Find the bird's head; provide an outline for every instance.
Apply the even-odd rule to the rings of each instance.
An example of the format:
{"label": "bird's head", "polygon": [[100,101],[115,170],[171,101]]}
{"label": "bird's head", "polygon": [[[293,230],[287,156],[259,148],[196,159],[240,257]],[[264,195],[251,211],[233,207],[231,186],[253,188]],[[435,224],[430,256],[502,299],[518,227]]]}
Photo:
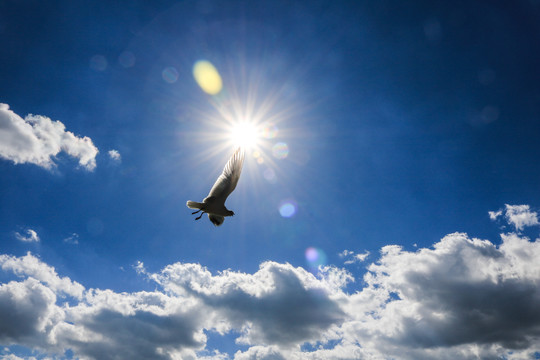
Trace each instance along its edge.
{"label": "bird's head", "polygon": [[234,212],[229,210],[228,213],[229,211],[229,216],[233,216],[236,214]]}

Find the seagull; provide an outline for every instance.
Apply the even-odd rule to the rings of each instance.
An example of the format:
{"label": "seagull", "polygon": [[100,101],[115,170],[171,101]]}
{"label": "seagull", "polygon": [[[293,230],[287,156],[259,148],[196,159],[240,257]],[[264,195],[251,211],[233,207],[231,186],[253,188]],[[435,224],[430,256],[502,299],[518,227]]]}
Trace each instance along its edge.
{"label": "seagull", "polygon": [[241,173],[244,161],[245,155],[242,147],[238,147],[228,161],[225,166],[222,173],[215,182],[208,195],[201,203],[189,200],[186,204],[189,209],[199,209],[192,214],[202,213],[194,220],[199,220],[204,213],[207,213],[210,220],[216,227],[222,225],[226,216],[233,216],[235,212],[228,210],[225,206],[225,202],[227,198],[236,187]]}

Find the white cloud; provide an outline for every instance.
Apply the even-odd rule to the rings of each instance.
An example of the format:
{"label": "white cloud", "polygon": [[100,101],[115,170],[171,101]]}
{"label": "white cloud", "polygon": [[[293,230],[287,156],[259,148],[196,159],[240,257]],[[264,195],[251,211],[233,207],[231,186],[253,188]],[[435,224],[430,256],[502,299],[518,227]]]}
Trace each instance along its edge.
{"label": "white cloud", "polygon": [[113,149],[108,151],[108,156],[109,154],[110,159],[116,162],[121,162],[121,154],[116,150]]}
{"label": "white cloud", "polygon": [[73,233],[63,240],[65,243],[74,244],[76,244],[75,245],[79,243],[79,235],[77,233]]}
{"label": "white cloud", "polygon": [[356,262],[357,261],[361,262],[365,261],[370,254],[370,252],[368,251],[364,252],[366,253],[360,254],[355,255]]}
{"label": "white cloud", "polygon": [[25,242],[39,242],[40,240],[39,236],[38,235],[35,231],[31,229],[27,229],[26,232],[26,236],[21,234],[18,232],[15,233],[15,236],[17,240]]}
{"label": "white cloud", "polygon": [[[241,334],[237,340],[247,344],[274,343],[284,348],[290,347],[307,340],[316,341],[330,328],[342,322],[345,315],[338,303],[338,298],[343,298],[345,294],[330,293],[329,284],[336,281],[338,287],[348,279],[343,270],[329,268],[319,279],[303,269],[270,262],[262,264],[260,270],[253,274],[225,271],[214,275],[198,264],[172,264],[159,273],[148,275],[163,285],[163,290],[151,292],[117,293],[110,290],[89,289],[83,291],[83,296],[72,306],[56,304],[56,293],[62,293],[64,286],[59,286],[58,282],[71,280],[58,277],[52,268],[30,254],[20,258],[2,255],[0,259],[2,270],[14,272],[26,279],[5,285],[4,292],[21,294],[20,288],[28,287],[27,283],[46,292],[47,296],[36,293],[34,302],[42,298],[41,303],[27,319],[19,315],[12,321],[22,325],[22,330],[6,326],[0,333],[0,338],[7,344],[15,343],[45,349],[50,353],[60,353],[70,348],[77,356],[93,359],[114,359],[118,354],[131,359],[153,359],[198,358],[197,353],[209,353],[203,349],[207,340],[204,331],[213,331],[223,335],[233,329]],[[19,302],[0,302],[0,314],[11,314]],[[271,351],[253,349],[246,353],[273,354],[278,352],[276,347]],[[225,358],[225,354],[217,353],[218,358]],[[30,301],[28,294],[22,294]]]}
{"label": "white cloud", "polygon": [[520,351],[530,351],[540,346],[540,309],[537,305],[540,298],[540,264],[533,256],[540,254],[540,241],[530,242],[515,235],[503,236],[503,243],[499,247],[488,241],[468,238],[466,234],[456,233],[447,236],[434,245],[434,249],[422,249],[414,253],[405,251],[396,246],[387,246],[382,249],[382,256],[379,262],[371,265],[365,279],[369,286],[351,297],[350,311],[357,314],[356,319],[346,325],[353,331],[347,332],[347,337],[367,339],[364,348],[405,359],[426,358],[477,358],[488,358],[517,356]]}
{"label": "white cloud", "polygon": [[342,258],[347,257],[354,254],[354,251],[348,250],[347,249],[343,250],[341,253],[337,254]]}
{"label": "white cloud", "polygon": [[[264,262],[258,271],[252,275],[236,272],[226,271],[214,276],[206,269],[196,264],[176,264],[168,266],[159,274],[153,276],[165,289],[181,296],[190,296],[201,302],[215,313],[218,318],[225,320],[218,328],[218,332],[234,328],[243,332],[238,341],[247,344],[276,344],[285,346],[317,339],[329,328],[342,322],[345,316],[336,299],[339,295],[335,288],[330,288],[327,283],[301,268],[295,268],[288,264],[280,264],[272,262]],[[330,278],[340,270],[328,270]],[[334,277],[343,281],[343,275]]]}
{"label": "white cloud", "polygon": [[13,354],[7,354],[5,355],[0,355],[0,359],[5,360],[36,360],[36,358],[32,356],[26,358],[22,358],[17,356]]}
{"label": "white cloud", "polygon": [[63,344],[82,356],[94,359],[115,359],[119,357],[133,359],[171,359],[186,350],[202,348],[207,340],[198,321],[203,317],[195,305],[180,304],[174,299],[162,294],[150,293],[116,294],[109,291],[96,291],[94,295],[89,295],[87,302],[66,310],[66,316],[73,324],[65,322],[55,330],[56,341]]}
{"label": "white cloud", "polygon": [[364,253],[360,254],[355,254],[351,259],[344,262],[344,264],[351,264],[355,263],[364,262],[370,254],[369,250]]}
{"label": "white cloud", "polygon": [[79,159],[79,164],[88,170],[93,170],[96,165],[95,158],[98,152],[91,139],[87,137],[77,137],[71,132],[65,130],[64,124],[59,121],[53,121],[48,117],[37,115],[27,115],[24,119],[10,110],[8,104],[0,104],[0,157],[12,161],[16,164],[23,163],[31,163],[49,169],[55,166],[54,157],[62,151]]}
{"label": "white cloud", "polygon": [[133,265],[134,270],[135,268],[136,273],[140,275],[143,274],[147,274],[147,272],[143,262],[139,261],[137,261],[136,265]]}
{"label": "white cloud", "polygon": [[[17,274],[21,279],[0,285],[0,345],[17,344],[29,347],[43,355],[60,356],[69,348],[77,358],[100,359],[128,358],[133,359],[292,359],[447,359],[530,358],[540,347],[540,240],[532,241],[515,233],[503,234],[501,244],[473,238],[459,232],[446,236],[431,247],[409,252],[396,245],[383,246],[378,261],[369,265],[361,290],[351,294],[344,290],[353,279],[348,271],[334,267],[324,267],[318,277],[301,268],[273,262],[263,262],[255,273],[245,273],[229,270],[213,273],[199,264],[174,263],[155,273],[149,273],[140,261],[135,268],[158,286],[153,292],[118,293],[111,290],[88,289],[66,277],[60,277],[53,268],[31,254],[21,257],[0,255],[0,270]],[[229,355],[206,347],[208,333],[217,336],[225,335],[246,346]],[[63,299],[66,295],[73,297],[68,305]]]}
{"label": "white cloud", "polygon": [[13,273],[18,276],[23,277],[33,278],[42,282],[50,288],[53,292],[68,295],[79,299],[82,298],[84,287],[80,284],[71,280],[66,277],[59,277],[54,268],[44,263],[28,252],[24,257],[16,257],[8,255],[0,255],[0,268],[4,271],[8,271]]}
{"label": "white cloud", "polygon": [[490,217],[491,220],[495,220],[500,216],[502,215],[503,211],[501,210],[497,211],[489,211],[488,213]]}
{"label": "white cloud", "polygon": [[521,231],[526,226],[530,226],[539,225],[538,216],[537,212],[530,212],[530,205],[508,205],[507,203],[505,216],[508,222],[514,226],[516,230]]}
{"label": "white cloud", "polygon": [[62,311],[55,305],[56,297],[53,291],[35,279],[31,278],[19,282],[14,281],[0,285],[0,317],[2,320],[0,323],[0,342],[3,344],[24,344],[28,346],[46,346],[47,342],[47,337],[54,327],[62,318]]}
{"label": "white cloud", "polygon": [[364,262],[370,254],[369,250],[365,252],[360,254],[355,254],[354,251],[349,250],[345,250],[340,253],[339,252],[339,257],[347,259],[344,262],[345,265],[348,265],[361,262]]}
{"label": "white cloud", "polygon": [[284,360],[286,359],[278,348],[273,346],[266,347],[264,346],[252,346],[246,352],[238,351],[236,352],[234,358],[236,360]]}

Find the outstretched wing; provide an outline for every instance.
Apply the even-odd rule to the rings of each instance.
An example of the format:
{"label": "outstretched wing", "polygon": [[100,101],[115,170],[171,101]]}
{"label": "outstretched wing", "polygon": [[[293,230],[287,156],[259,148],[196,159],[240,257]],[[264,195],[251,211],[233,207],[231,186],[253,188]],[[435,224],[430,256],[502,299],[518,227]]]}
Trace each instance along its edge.
{"label": "outstretched wing", "polygon": [[220,198],[224,201],[235,188],[237,184],[240,177],[244,161],[245,155],[243,148],[239,147],[227,162],[221,175],[220,175],[210,191],[208,197]]}

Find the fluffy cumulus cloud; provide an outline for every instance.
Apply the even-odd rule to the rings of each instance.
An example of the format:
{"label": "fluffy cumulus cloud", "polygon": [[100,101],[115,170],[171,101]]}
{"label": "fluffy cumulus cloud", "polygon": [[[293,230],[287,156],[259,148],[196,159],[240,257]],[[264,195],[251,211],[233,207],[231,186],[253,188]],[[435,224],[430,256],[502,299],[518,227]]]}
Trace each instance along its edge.
{"label": "fluffy cumulus cloud", "polygon": [[275,344],[285,347],[320,338],[327,329],[342,322],[345,316],[334,296],[330,291],[330,286],[323,280],[315,278],[312,274],[301,268],[295,268],[288,264],[280,264],[266,261],[255,274],[245,274],[229,271],[213,276],[210,272],[199,265],[189,264],[177,264],[169,266],[159,275],[154,276],[164,288],[181,296],[191,296],[223,322],[215,329],[222,332],[232,328],[241,329],[242,335],[237,341],[250,345],[255,344]]}
{"label": "fluffy cumulus cloud", "polygon": [[142,292],[130,294],[119,294],[106,290],[91,290],[87,292],[85,300],[76,306],[64,309],[65,315],[69,321],[57,325],[55,340],[66,348],[71,348],[79,355],[93,359],[160,359],[193,358],[195,354],[192,349],[200,349],[207,340],[198,321],[203,316],[195,304],[182,303],[163,294]]}
{"label": "fluffy cumulus cloud", "polygon": [[522,230],[524,227],[529,226],[539,225],[538,216],[536,212],[531,211],[529,205],[506,205],[506,214],[505,214],[507,221],[513,225],[518,230]]}
{"label": "fluffy cumulus cloud", "polygon": [[[229,270],[213,273],[199,264],[175,263],[156,273],[149,272],[138,262],[136,276],[145,277],[156,284],[156,290],[149,292],[118,293],[111,290],[88,289],[66,277],[62,277],[51,267],[32,254],[19,257],[0,255],[0,268],[6,278],[12,275],[12,280],[0,286],[0,346],[16,344],[32,348],[40,355],[61,357],[69,348],[76,358],[95,359],[254,359],[487,359],[498,358],[519,359],[536,358],[540,347],[540,240],[532,240],[517,233],[502,233],[499,243],[474,238],[462,233],[452,233],[430,247],[411,252],[395,245],[384,246],[377,261],[366,265],[367,271],[362,279],[354,279],[346,269],[325,266],[318,275],[287,264],[264,262],[254,274]],[[233,337],[241,347],[232,354],[207,347],[208,335]],[[348,283],[356,280],[364,286],[354,293],[347,292]]]}
{"label": "fluffy cumulus cloud", "polygon": [[44,284],[56,294],[67,295],[79,299],[81,299],[83,295],[84,287],[80,284],[71,280],[67,277],[59,277],[54,268],[44,263],[28,252],[27,255],[20,257],[16,257],[8,255],[0,255],[0,267],[3,271],[12,273],[20,277],[26,277],[37,280]]}
{"label": "fluffy cumulus cloud", "polygon": [[2,321],[0,324],[0,340],[3,344],[16,343],[23,343],[32,346],[42,346],[47,343],[47,335],[62,316],[62,312],[55,308],[56,296],[52,290],[35,279],[30,278],[20,282],[13,281],[0,286],[0,317]]}
{"label": "fluffy cumulus cloud", "polygon": [[497,220],[500,216],[504,214],[504,219],[518,231],[522,230],[526,227],[540,225],[537,212],[531,211],[530,206],[528,205],[510,205],[506,204],[504,210],[492,211],[489,212],[489,215],[492,220]]}
{"label": "fluffy cumulus cloud", "polygon": [[9,105],[0,103],[0,157],[12,161],[16,164],[23,163],[31,163],[49,169],[55,166],[55,158],[61,151],[78,159],[80,166],[88,170],[93,170],[96,166],[95,159],[98,151],[89,137],[78,137],[71,132],[66,131],[64,124],[59,121],[54,121],[47,117],[38,115],[27,115],[24,119],[9,109]]}
{"label": "fluffy cumulus cloud", "polygon": [[[357,313],[356,321],[352,321],[350,334],[355,334],[355,338],[369,338],[364,347],[377,352],[384,348],[386,354],[394,357],[415,359],[420,358],[491,358],[528,356],[540,347],[540,263],[534,259],[540,254],[540,241],[532,242],[515,234],[502,235],[502,245],[498,246],[487,240],[472,239],[462,232],[446,236],[431,249],[421,249],[414,253],[405,251],[397,246],[387,246],[382,249],[381,259],[370,267],[365,279],[368,286],[360,292],[351,296],[351,312]],[[374,297],[384,301],[373,301]]]}
{"label": "fluffy cumulus cloud", "polygon": [[[88,289],[65,277],[60,277],[53,268],[29,253],[22,257],[0,255],[0,266],[3,272],[13,274],[21,280],[2,284],[0,295],[0,314],[4,320],[0,329],[0,344],[6,346],[17,344],[39,349],[54,355],[63,354],[68,348],[81,358],[98,359],[186,359],[207,358],[208,351],[205,347],[208,331],[223,335],[234,330],[240,334],[238,340],[245,344],[259,346],[238,357],[279,354],[279,348],[288,349],[306,341],[315,341],[323,336],[327,330],[343,322],[345,314],[331,290],[344,286],[351,277],[337,269],[327,269],[325,277],[318,278],[301,268],[295,268],[290,265],[266,262],[255,275],[229,271],[213,274],[198,264],[172,264],[156,274],[139,273],[156,281],[161,289],[152,292],[117,293],[110,290]],[[218,352],[209,358],[230,358]],[[265,344],[275,344],[275,348],[265,349]]]}

